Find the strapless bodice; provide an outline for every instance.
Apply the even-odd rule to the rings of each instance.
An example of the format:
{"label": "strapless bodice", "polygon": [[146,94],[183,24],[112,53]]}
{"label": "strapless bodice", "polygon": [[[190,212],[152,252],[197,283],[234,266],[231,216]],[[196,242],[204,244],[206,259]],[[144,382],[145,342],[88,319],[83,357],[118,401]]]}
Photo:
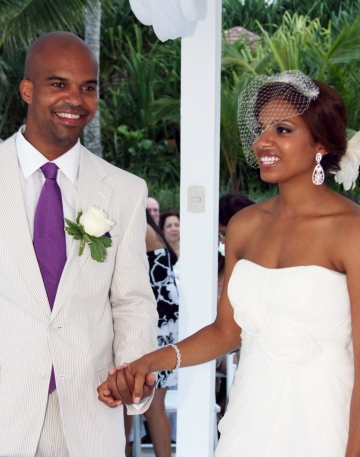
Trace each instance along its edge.
{"label": "strapless bodice", "polygon": [[307,365],[320,357],[324,358],[329,355],[333,359],[352,359],[350,302],[345,275],[319,266],[300,266],[281,269],[269,269],[244,259],[235,265],[228,287],[228,296],[233,307],[235,320],[242,329],[244,350],[263,350],[268,362],[278,367],[299,368]]}

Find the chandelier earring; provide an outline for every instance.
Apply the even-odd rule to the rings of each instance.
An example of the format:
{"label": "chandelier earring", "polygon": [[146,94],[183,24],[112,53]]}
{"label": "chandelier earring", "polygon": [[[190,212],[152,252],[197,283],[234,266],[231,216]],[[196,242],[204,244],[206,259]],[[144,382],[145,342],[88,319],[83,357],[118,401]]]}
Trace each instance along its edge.
{"label": "chandelier earring", "polygon": [[325,175],[324,170],[320,163],[322,158],[322,153],[318,152],[315,157],[317,164],[313,172],[312,176],[312,180],[313,184],[318,185],[324,184],[323,183],[325,179]]}

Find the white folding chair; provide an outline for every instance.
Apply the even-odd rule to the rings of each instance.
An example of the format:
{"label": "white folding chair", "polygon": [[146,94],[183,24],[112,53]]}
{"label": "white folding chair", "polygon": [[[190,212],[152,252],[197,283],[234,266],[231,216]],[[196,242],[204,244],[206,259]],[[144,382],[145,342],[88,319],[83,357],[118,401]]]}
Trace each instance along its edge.
{"label": "white folding chair", "polygon": [[226,357],[226,374],[222,373],[218,371],[216,373],[216,377],[219,378],[226,378],[226,396],[227,400],[228,400],[231,387],[233,383],[237,367],[237,366],[233,361],[233,359],[234,353],[228,353]]}
{"label": "white folding chair", "polygon": [[226,392],[227,400],[229,397],[229,393],[232,385],[234,381],[237,366],[233,361],[234,352],[229,354],[227,354],[226,361],[227,359],[226,376]]}

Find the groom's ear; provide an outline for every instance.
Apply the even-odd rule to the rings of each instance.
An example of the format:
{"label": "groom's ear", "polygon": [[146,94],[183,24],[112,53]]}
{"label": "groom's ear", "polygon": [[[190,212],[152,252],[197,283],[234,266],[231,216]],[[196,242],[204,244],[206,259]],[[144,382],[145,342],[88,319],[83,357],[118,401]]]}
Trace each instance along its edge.
{"label": "groom's ear", "polygon": [[26,78],[20,82],[20,91],[22,99],[29,105],[32,103],[33,91],[33,82]]}

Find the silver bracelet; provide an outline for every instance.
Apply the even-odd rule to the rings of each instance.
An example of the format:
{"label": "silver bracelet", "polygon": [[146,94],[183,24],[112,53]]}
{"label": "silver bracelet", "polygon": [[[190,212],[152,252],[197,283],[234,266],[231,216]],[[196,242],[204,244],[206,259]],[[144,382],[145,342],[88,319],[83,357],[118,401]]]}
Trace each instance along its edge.
{"label": "silver bracelet", "polygon": [[181,356],[180,352],[178,348],[175,344],[169,344],[166,346],[171,346],[175,351],[176,353],[177,361],[176,365],[174,369],[173,369],[169,371],[174,372],[180,368],[181,362]]}

